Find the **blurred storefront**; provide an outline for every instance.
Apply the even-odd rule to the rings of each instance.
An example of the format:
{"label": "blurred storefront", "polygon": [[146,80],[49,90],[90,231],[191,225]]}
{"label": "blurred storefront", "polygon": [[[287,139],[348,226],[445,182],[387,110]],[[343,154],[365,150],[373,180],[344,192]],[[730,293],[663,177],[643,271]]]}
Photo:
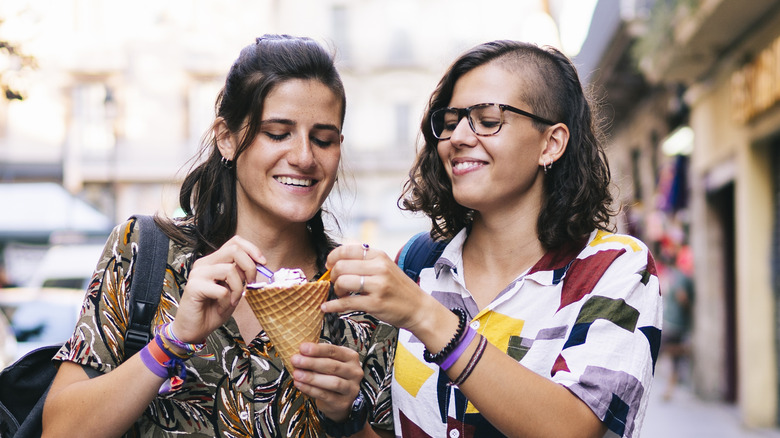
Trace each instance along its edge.
{"label": "blurred storefront", "polygon": [[[620,224],[652,242],[679,226],[692,248],[696,297],[692,350],[694,391],[702,398],[732,401],[738,406],[742,422],[749,427],[775,427],[778,423],[778,380],[780,265],[780,66],[780,2],[769,0],[721,0],[699,1],[682,0],[676,1],[633,2],[632,14],[622,15],[611,40],[582,63],[592,73],[591,84],[616,97],[606,99],[615,111],[609,146],[615,179],[631,180],[629,193],[621,192],[617,198],[631,207]],[[686,143],[693,147],[689,157],[679,153],[669,156],[669,150]],[[604,0],[596,7],[596,15],[609,16]],[[682,183],[687,190],[677,191]]]}

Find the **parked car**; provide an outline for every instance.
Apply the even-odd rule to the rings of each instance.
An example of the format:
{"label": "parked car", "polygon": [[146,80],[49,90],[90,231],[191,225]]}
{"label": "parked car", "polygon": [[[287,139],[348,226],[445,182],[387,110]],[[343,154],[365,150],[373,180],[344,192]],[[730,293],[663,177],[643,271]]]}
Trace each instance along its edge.
{"label": "parked car", "polygon": [[59,245],[49,248],[34,271],[30,281],[24,285],[33,288],[68,288],[85,290],[104,248],[103,244],[79,244],[77,245]]}
{"label": "parked car", "polygon": [[79,289],[67,288],[6,288],[0,290],[0,309],[9,322],[17,343],[12,357],[15,359],[38,347],[63,342],[69,338],[73,331],[79,315],[85,292]]}

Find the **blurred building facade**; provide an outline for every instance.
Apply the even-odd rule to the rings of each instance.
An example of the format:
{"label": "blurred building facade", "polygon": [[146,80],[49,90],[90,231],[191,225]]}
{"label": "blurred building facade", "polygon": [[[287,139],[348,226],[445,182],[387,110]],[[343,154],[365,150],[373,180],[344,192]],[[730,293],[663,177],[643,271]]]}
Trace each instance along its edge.
{"label": "blurred building facade", "polygon": [[[0,102],[0,182],[48,181],[61,183],[69,192],[93,204],[117,223],[136,213],[176,214],[179,183],[190,167],[201,138],[213,118],[215,97],[233,60],[241,49],[263,33],[282,33],[314,37],[334,51],[347,91],[348,107],[343,152],[346,177],[340,179],[340,192],[330,197],[330,209],[340,220],[344,240],[364,240],[393,254],[412,233],[428,228],[427,220],[402,214],[395,205],[415,152],[420,120],[428,97],[448,64],[464,49],[489,39],[512,38],[559,45],[557,29],[551,15],[560,14],[562,1],[530,0],[525,1],[493,0],[479,6],[460,0],[240,0],[225,2],[193,0],[123,2],[116,0],[26,0],[0,3],[3,35],[18,42],[38,60],[39,68],[20,77],[18,86],[28,92],[25,101]],[[492,26],[475,26],[489,20]]]}
{"label": "blurred building facade", "polygon": [[[658,248],[671,229],[682,230],[692,250],[696,293],[692,350],[694,391],[701,397],[736,402],[743,423],[749,427],[778,427],[778,407],[780,268],[780,100],[780,3],[772,0],[630,1],[598,1],[590,32],[578,59],[595,89],[606,92],[604,100],[612,119],[608,151],[615,179],[621,188],[618,196],[628,208],[620,223]],[[594,36],[594,29],[608,30]]]}

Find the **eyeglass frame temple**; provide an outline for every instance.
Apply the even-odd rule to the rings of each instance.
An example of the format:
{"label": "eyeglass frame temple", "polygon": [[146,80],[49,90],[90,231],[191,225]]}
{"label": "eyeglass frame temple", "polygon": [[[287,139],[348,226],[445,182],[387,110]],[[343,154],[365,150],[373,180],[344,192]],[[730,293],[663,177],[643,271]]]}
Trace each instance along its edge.
{"label": "eyeglass frame temple", "polygon": [[[527,117],[538,122],[551,126],[557,124],[557,123],[528,112],[506,104],[488,103],[483,103],[464,108],[446,107],[440,108],[432,112],[430,117],[431,129],[434,137],[440,140],[446,140],[452,137],[440,138],[436,135],[433,120],[433,114],[441,111],[452,110],[456,110],[458,123],[465,117],[467,119],[470,128],[475,135],[482,136],[490,136],[498,134],[503,126],[504,122],[503,117],[503,111],[508,110]],[[502,110],[501,115],[501,119],[499,127],[497,131],[491,134],[481,134],[477,133],[474,127],[469,113],[476,107],[483,106],[490,106],[492,105],[498,106]]]}
{"label": "eyeglass frame temple", "polygon": [[[531,113],[514,107],[510,105],[502,104],[497,104],[500,108],[514,112],[530,118],[537,121],[550,126],[557,124],[557,123]],[[503,123],[503,117],[502,119],[502,125]]]}

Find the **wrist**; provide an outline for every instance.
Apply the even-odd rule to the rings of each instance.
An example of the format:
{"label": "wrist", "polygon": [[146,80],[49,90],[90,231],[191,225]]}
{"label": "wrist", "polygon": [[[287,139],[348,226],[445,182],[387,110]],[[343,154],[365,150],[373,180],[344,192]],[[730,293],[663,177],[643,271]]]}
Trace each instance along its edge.
{"label": "wrist", "polygon": [[[424,299],[409,308],[416,309],[412,319],[408,324],[402,327],[411,332],[422,342],[434,342],[435,338],[441,335],[441,331],[448,328],[451,322],[453,331],[457,325],[457,317],[446,307],[429,295],[425,294]],[[443,339],[441,347],[447,342],[447,339]]]}
{"label": "wrist", "polygon": [[338,421],[325,415],[319,411],[320,417],[320,423],[324,432],[331,437],[336,438],[348,437],[362,430],[366,422],[368,414],[368,404],[363,395],[362,391],[359,391],[357,396],[353,402],[347,415]]}
{"label": "wrist", "polygon": [[189,357],[202,351],[205,347],[206,340],[203,339],[196,343],[191,343],[183,341],[179,338],[174,330],[173,323],[166,323],[157,327],[155,330],[156,335],[164,339],[166,346],[171,346],[170,350],[178,354],[181,353],[181,357]]}
{"label": "wrist", "polygon": [[438,352],[445,348],[459,328],[459,315],[437,302],[437,306],[431,309],[427,309],[427,320],[417,326],[415,330],[409,329],[423,344],[426,350],[433,352]]}
{"label": "wrist", "polygon": [[177,322],[177,319],[174,320],[167,324],[170,326],[170,330],[176,334],[177,338],[183,342],[188,343],[197,344],[203,338],[199,338],[196,336],[194,336],[186,330],[181,327],[181,321]]}
{"label": "wrist", "polygon": [[[461,344],[467,336],[473,335],[474,331],[468,325],[468,319],[467,312],[461,308],[456,307],[449,310],[458,317],[458,324],[452,335],[443,347],[432,350],[426,347],[422,356],[426,362],[434,363],[446,369],[453,364],[446,360]],[[444,366],[445,361],[448,365]]]}

